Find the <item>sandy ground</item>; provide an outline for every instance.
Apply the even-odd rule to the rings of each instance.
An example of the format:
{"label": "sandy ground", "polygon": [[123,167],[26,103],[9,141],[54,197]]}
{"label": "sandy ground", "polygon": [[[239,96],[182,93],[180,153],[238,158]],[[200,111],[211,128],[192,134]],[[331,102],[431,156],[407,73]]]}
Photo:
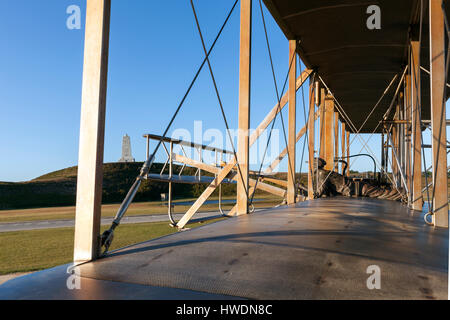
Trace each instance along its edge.
{"label": "sandy ground", "polygon": [[0,285],[1,285],[6,282],[15,278],[18,277],[28,274],[30,273],[14,273],[12,274],[4,275],[0,275]]}

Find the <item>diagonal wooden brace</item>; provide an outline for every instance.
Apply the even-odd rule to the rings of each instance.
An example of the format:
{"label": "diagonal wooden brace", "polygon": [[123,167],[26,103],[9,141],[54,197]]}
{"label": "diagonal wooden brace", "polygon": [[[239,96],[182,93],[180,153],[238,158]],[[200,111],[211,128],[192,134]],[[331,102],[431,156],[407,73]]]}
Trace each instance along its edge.
{"label": "diagonal wooden brace", "polygon": [[[287,148],[285,148],[279,155],[279,156],[274,159],[274,160],[270,165],[264,172],[264,173],[269,174],[267,173],[272,173],[273,171],[279,164],[284,158],[287,154]],[[306,132],[307,128],[306,124],[297,134],[296,137],[296,142],[298,142]],[[318,110],[315,114],[315,120],[316,120],[320,117],[320,113]]]}
{"label": "diagonal wooden brace", "polygon": [[[230,173],[236,164],[236,160],[234,157],[220,172],[214,180],[205,190],[177,224],[178,229],[183,228],[186,224],[220,184]],[[278,113],[284,108],[288,101],[288,94],[286,93],[281,99],[279,104],[277,103],[268,114],[251,135],[249,140],[249,144],[251,147],[259,137],[273,120]],[[306,69],[301,74],[296,81],[297,90],[303,85],[312,73],[312,69]],[[250,187],[252,184],[251,179],[250,181]]]}
{"label": "diagonal wooden brace", "polygon": [[[192,159],[182,155],[176,154],[172,154],[172,157],[175,162],[180,162],[200,169],[214,174],[221,174],[222,169],[215,166],[204,163],[197,160]],[[259,181],[256,188],[278,196],[283,197],[285,196],[285,190],[275,186]],[[225,177],[233,180],[238,181],[239,177],[236,171],[231,171],[229,175]],[[250,186],[252,187],[256,185],[256,180],[250,178]]]}

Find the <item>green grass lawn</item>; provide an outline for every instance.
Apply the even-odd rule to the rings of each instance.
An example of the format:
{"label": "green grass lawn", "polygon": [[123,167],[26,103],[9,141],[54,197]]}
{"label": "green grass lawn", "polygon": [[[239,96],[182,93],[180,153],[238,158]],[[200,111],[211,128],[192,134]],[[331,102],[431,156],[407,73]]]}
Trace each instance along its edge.
{"label": "green grass lawn", "polygon": [[[0,275],[21,272],[35,271],[52,267],[63,264],[70,263],[73,257],[74,228],[61,228],[57,229],[52,229],[12,232],[0,233]],[[155,223],[148,223],[121,225],[116,230],[111,250],[177,232],[177,229],[169,227],[168,222],[157,222]],[[224,217],[219,219],[211,220],[189,224],[188,227],[193,228],[213,222],[225,219]],[[107,228],[104,225],[102,232]]]}
{"label": "green grass lawn", "polygon": [[[6,223],[30,221],[45,220],[63,220],[75,218],[75,206],[68,206],[66,207],[38,208],[34,209],[0,210],[0,223]],[[150,202],[136,202],[132,203],[126,214],[127,216],[157,214],[167,214],[167,204],[160,201],[152,201]],[[102,217],[114,217],[120,205],[121,204],[106,204],[102,206]],[[264,198],[264,201],[255,201],[255,207],[271,207],[279,204],[281,200],[274,198]],[[185,213],[190,207],[190,205],[176,205],[177,202],[194,201],[197,199],[182,199],[174,201],[175,205],[174,210],[175,213]],[[218,204],[205,204],[200,208],[199,212],[212,211],[218,211]],[[221,206],[224,210],[228,210],[232,208],[233,204],[225,203]],[[229,196],[222,199],[235,199],[235,197]],[[217,200],[217,198],[212,197],[208,200]]]}

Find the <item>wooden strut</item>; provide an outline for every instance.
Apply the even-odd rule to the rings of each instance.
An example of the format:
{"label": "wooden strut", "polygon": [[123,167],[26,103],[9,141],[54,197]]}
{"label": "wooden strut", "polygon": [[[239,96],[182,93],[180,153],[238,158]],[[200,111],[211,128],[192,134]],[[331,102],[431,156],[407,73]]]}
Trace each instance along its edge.
{"label": "wooden strut", "polygon": [[[337,158],[339,157],[339,114],[336,110],[334,113],[334,157]],[[339,164],[334,167],[336,172],[339,172]]]}
{"label": "wooden strut", "polygon": [[325,169],[328,170],[334,171],[335,168],[334,161],[333,130],[334,103],[332,96],[327,94],[324,100],[324,112],[325,114],[324,127],[320,126],[324,131],[321,135],[323,138],[324,146],[321,146],[321,150],[324,149],[324,158],[326,162]]}
{"label": "wooden strut", "polygon": [[[203,204],[211,195],[214,191],[229,174],[232,171],[236,164],[235,158],[232,158],[228,164],[223,167],[214,180],[205,190],[180,220],[177,224],[178,229],[182,229],[194,215]],[[284,108],[288,101],[288,94],[286,93],[280,100],[280,104],[277,103],[267,115],[264,119],[250,136],[249,141],[249,147],[251,147],[261,135],[278,113]],[[305,69],[297,79],[297,90],[299,89],[312,73],[312,69]],[[253,192],[251,184],[248,193],[250,194]],[[232,215],[232,212],[228,213]]]}
{"label": "wooden strut", "polygon": [[[268,174],[273,172],[279,164],[284,158],[287,154],[287,148],[285,148],[273,161],[265,170],[264,173]],[[307,128],[306,124],[302,129],[300,129],[296,136],[296,143],[301,139],[306,132]],[[314,116],[314,120],[316,120],[320,118],[320,111],[317,111]]]}
{"label": "wooden strut", "polygon": [[238,120],[238,134],[237,143],[238,147],[237,158],[239,175],[243,178],[237,182],[237,193],[236,198],[239,214],[247,214],[249,210],[248,205],[249,175],[249,138],[250,116],[250,98],[251,76],[251,54],[252,0],[241,0],[240,31],[239,75],[239,97]]}
{"label": "wooden strut", "polygon": [[421,169],[422,165],[421,154],[421,138],[420,113],[421,111],[419,101],[421,91],[419,57],[420,47],[419,41],[411,41],[411,53],[412,59],[411,68],[412,98],[411,96],[412,118],[412,192],[411,204],[412,209],[422,211],[423,207],[422,184],[422,173]]}
{"label": "wooden strut", "polygon": [[100,254],[100,243],[98,235],[100,231],[103,165],[104,141],[107,81],[111,0],[92,0],[87,2],[86,13],[85,41],[83,75],[81,113],[81,123],[79,147],[77,190],[75,224],[74,257],[75,262],[89,261],[97,258]]}
{"label": "wooden strut", "polygon": [[[172,157],[173,161],[183,163],[187,165],[192,166],[197,168],[217,175],[221,173],[221,168],[211,165],[205,163],[197,160],[192,159],[182,155],[172,153]],[[286,193],[285,190],[262,182],[258,182],[257,190],[258,189],[271,193],[280,197],[285,197]],[[235,181],[239,181],[239,178],[236,170],[229,173],[230,174],[226,177]],[[254,186],[257,180],[249,178],[250,186]]]}
{"label": "wooden strut", "polygon": [[[266,169],[264,172],[265,174],[269,174],[273,172],[273,171],[286,156],[288,152],[286,147],[273,161]],[[287,188],[289,182],[285,181],[264,177],[260,180],[262,181],[266,181],[281,185]],[[297,144],[306,132],[307,130],[307,125],[306,125],[297,133],[296,138],[296,142]],[[320,113],[318,110],[315,114],[314,119],[316,120],[320,118]],[[230,211],[229,215],[233,215],[235,213],[236,209],[235,207],[230,210]],[[255,191],[255,190],[252,186],[249,193],[251,197]]]}
{"label": "wooden strut", "polygon": [[315,99],[314,92],[317,94],[318,90],[316,85],[318,81],[314,82],[310,80],[309,97],[309,102],[308,125],[308,200],[314,199],[314,176],[313,174],[314,170],[313,166],[314,162],[315,150],[314,151],[315,141],[315,116],[312,115],[315,114],[315,101],[318,99]]}
{"label": "wooden strut", "polygon": [[288,144],[287,149],[289,150],[288,155],[287,189],[287,196],[286,198],[287,204],[292,204],[296,202],[295,178],[296,160],[296,143],[297,141],[296,136],[296,83],[297,61],[296,56],[297,44],[297,40],[289,40],[289,57],[293,58],[292,64],[289,70],[288,94],[289,98],[288,119]]}
{"label": "wooden strut", "polygon": [[446,63],[445,62],[446,53],[445,55],[444,13],[442,9],[442,0],[429,0],[430,42],[430,92],[431,106],[432,140],[433,188],[433,212],[432,221],[434,226],[448,228],[449,215],[448,214],[448,197],[447,174],[446,132],[445,117],[445,105],[444,92]]}

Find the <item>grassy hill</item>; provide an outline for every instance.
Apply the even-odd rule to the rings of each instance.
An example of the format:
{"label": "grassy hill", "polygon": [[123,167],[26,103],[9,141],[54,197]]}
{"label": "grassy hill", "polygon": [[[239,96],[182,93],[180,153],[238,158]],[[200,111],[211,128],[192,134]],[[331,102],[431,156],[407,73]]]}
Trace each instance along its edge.
{"label": "grassy hill", "polygon": [[[0,209],[17,209],[75,205],[76,194],[77,166],[49,173],[27,182],[14,183],[10,182],[0,182]],[[136,162],[134,163],[108,163],[104,164],[103,192],[103,203],[116,203],[121,202],[138,175],[143,162]],[[160,200],[160,194],[168,191],[168,184],[154,181],[144,181],[141,186],[135,198],[136,201]],[[174,197],[178,198],[193,197],[198,197],[206,187],[206,185],[173,184]],[[223,185],[223,195],[230,195],[235,194],[235,185]],[[152,168],[151,172],[158,173],[162,170],[162,163],[155,163]],[[194,175],[197,169],[185,167],[183,174],[190,175]],[[180,167],[175,165],[174,169],[177,173]],[[209,175],[203,171],[202,175]]]}

